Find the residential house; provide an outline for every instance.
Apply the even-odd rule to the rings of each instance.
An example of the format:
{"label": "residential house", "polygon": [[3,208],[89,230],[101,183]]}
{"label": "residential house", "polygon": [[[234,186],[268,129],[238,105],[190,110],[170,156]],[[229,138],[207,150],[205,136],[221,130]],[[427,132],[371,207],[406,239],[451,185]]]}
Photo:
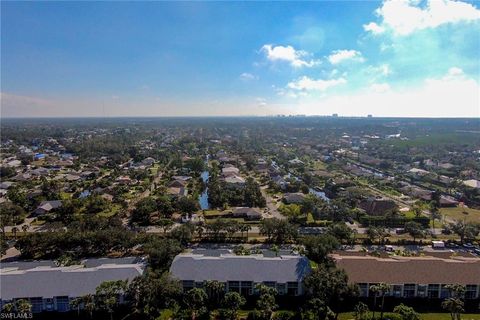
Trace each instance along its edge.
{"label": "residential house", "polygon": [[245,185],[246,181],[241,177],[236,175],[232,175],[224,178],[224,180],[228,185],[236,187],[242,187]]}
{"label": "residential house", "polygon": [[225,291],[233,291],[238,292],[246,296],[251,295],[256,293],[255,288],[256,284],[263,284],[277,289],[279,295],[290,295],[295,296],[304,294],[302,281],[311,271],[309,260],[306,257],[298,255],[284,255],[269,257],[262,254],[258,255],[238,256],[230,253],[206,254],[201,254],[196,252],[177,255],[173,261],[170,270],[171,274],[182,282],[183,288],[186,291],[195,287],[203,287],[206,281],[217,280],[225,285]]}
{"label": "residential house", "polygon": [[367,214],[375,216],[380,216],[385,214],[390,211],[395,210],[397,207],[396,203],[393,200],[382,198],[379,199],[371,197],[360,202],[359,207],[364,210]]}
{"label": "residential house", "polygon": [[294,204],[292,203],[298,204],[303,202],[305,198],[305,195],[302,193],[285,193],[283,197],[283,201],[288,204]]}
{"label": "residential house", "polygon": [[185,188],[187,184],[187,181],[185,180],[176,180],[172,181],[169,185],[169,187],[178,188]]}
{"label": "residential house", "polygon": [[359,285],[361,296],[367,297],[371,294],[370,289],[374,284],[383,283],[391,284],[391,290],[387,295],[400,298],[412,298],[416,297],[433,298],[449,298],[449,291],[445,286],[449,284],[459,284],[466,287],[465,299],[478,299],[480,294],[480,258],[456,257],[452,258],[424,257],[395,257],[383,258],[368,256],[358,256],[333,254],[332,257],[336,262],[337,267],[346,271],[350,282]]}
{"label": "residential house", "polygon": [[480,189],[480,181],[473,179],[469,179],[471,180],[464,180],[463,183],[465,185],[472,188],[479,189]]}
{"label": "residential house", "polygon": [[237,207],[233,209],[232,213],[233,217],[238,218],[243,218],[247,220],[259,220],[262,218],[262,214],[260,209],[256,208],[244,207]]}
{"label": "residential house", "polygon": [[52,200],[48,201],[42,201],[39,206],[38,206],[34,212],[35,215],[39,215],[48,213],[52,211],[53,210],[60,208],[62,205],[62,201],[60,200]]}
{"label": "residential house", "polygon": [[[143,274],[145,266],[141,258],[134,258],[108,259],[90,259],[82,261],[81,265],[59,266],[53,261],[15,262],[2,263],[0,267],[1,299],[0,307],[18,299],[27,299],[32,305],[32,313],[48,311],[66,312],[70,310],[70,301],[75,298],[95,293],[98,286],[104,281],[125,280],[130,281]],[[120,302],[123,302],[123,297],[120,297]]]}

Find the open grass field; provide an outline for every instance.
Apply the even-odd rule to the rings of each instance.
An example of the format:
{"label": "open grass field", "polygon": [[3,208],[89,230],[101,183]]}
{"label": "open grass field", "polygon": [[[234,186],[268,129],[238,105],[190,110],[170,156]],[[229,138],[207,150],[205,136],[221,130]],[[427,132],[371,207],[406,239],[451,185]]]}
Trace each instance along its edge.
{"label": "open grass field", "polygon": [[[420,319],[425,320],[451,320],[450,314],[448,313],[421,313],[420,315]],[[480,313],[478,314],[462,314],[461,317],[462,320],[480,320]],[[351,320],[355,319],[353,313],[341,313],[338,318],[340,320]],[[377,311],[376,318],[379,319],[379,315]],[[387,314],[386,312],[384,317],[388,317],[388,312]]]}
{"label": "open grass field", "polygon": [[455,220],[465,220],[468,222],[475,222],[480,223],[480,210],[468,208],[455,207],[457,208],[442,208],[440,209],[440,213],[446,217]]}

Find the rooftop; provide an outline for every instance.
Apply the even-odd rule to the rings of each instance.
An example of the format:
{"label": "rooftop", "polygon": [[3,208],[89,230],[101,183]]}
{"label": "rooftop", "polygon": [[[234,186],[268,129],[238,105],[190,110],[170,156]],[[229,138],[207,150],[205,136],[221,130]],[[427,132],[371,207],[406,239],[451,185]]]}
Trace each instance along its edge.
{"label": "rooftop", "polygon": [[137,261],[133,258],[123,258],[121,259],[89,259],[82,262],[84,264],[61,267],[57,267],[53,261],[14,262],[1,264],[0,275],[1,284],[0,297],[3,300],[9,300],[15,298],[40,297],[49,298],[57,296],[63,296],[76,297],[85,295],[95,293],[96,287],[105,281],[120,280],[130,280],[142,274],[144,269],[143,263]]}
{"label": "rooftop", "polygon": [[266,281],[279,282],[281,283],[302,281],[305,276],[310,272],[310,266],[309,261],[306,257],[295,255],[283,255],[276,257],[269,257],[262,255],[255,255],[239,256],[231,254],[210,255],[196,254],[189,253],[187,254],[181,254],[175,257],[170,270],[173,276],[181,280],[192,280],[198,282],[210,280],[216,280],[221,282],[234,281],[250,281],[258,283]]}
{"label": "rooftop", "polygon": [[368,256],[348,256],[335,254],[331,256],[335,259],[338,267],[346,271],[352,283],[378,283],[383,282],[394,284],[414,283],[419,284],[480,284],[480,259],[460,257],[450,258],[426,257],[398,257],[380,258]]}

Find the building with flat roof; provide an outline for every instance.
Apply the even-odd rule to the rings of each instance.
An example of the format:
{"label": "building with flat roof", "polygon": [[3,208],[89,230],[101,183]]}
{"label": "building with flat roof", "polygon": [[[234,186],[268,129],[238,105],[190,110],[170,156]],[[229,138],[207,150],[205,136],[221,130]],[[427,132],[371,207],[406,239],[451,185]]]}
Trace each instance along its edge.
{"label": "building with flat roof", "polygon": [[32,305],[32,312],[53,311],[63,312],[70,311],[69,300],[89,294],[94,294],[98,286],[104,281],[125,280],[131,281],[136,277],[142,275],[145,267],[143,261],[137,258],[122,258],[120,259],[88,259],[77,265],[65,266],[56,266],[54,261],[13,262],[0,264],[0,294],[1,306],[17,299],[28,299]]}
{"label": "building with flat roof", "polygon": [[228,253],[221,253],[218,255],[208,254],[201,254],[197,252],[195,253],[181,254],[175,257],[170,270],[173,276],[182,281],[184,290],[188,290],[196,287],[202,287],[206,281],[215,280],[225,284],[225,291],[236,291],[246,296],[254,294],[256,284],[262,284],[276,288],[280,295],[303,295],[303,289],[302,283],[305,276],[309,274],[311,270],[309,261],[306,257],[298,255],[283,255],[271,257],[261,254],[243,256],[239,256]]}
{"label": "building with flat roof", "polygon": [[478,299],[480,295],[480,258],[466,257],[443,258],[433,257],[397,257],[381,258],[369,256],[350,256],[333,254],[332,258],[336,261],[337,267],[346,271],[350,282],[358,284],[360,288],[362,296],[368,297],[371,286],[382,282],[391,285],[390,296],[406,298],[420,297],[431,298],[445,298],[449,296],[449,291],[445,286],[449,284],[460,284],[466,287],[465,299]]}

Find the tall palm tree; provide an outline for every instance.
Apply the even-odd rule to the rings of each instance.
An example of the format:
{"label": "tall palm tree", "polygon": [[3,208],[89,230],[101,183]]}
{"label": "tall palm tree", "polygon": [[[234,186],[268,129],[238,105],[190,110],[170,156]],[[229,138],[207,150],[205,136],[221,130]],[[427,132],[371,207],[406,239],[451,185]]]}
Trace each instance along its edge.
{"label": "tall palm tree", "polygon": [[380,283],[378,284],[373,286],[369,289],[374,293],[374,300],[373,319],[375,315],[376,299],[379,294],[381,297],[381,314],[380,319],[383,319],[384,309],[384,299],[386,295],[386,294],[390,292],[390,285],[389,285],[385,283]]}
{"label": "tall palm tree", "polygon": [[449,311],[452,320],[460,320],[460,313],[464,311],[463,307],[464,305],[463,301],[458,298],[447,298],[446,300],[442,302],[442,308]]}
{"label": "tall palm tree", "polygon": [[17,233],[19,231],[18,226],[17,228],[16,226],[11,229],[11,230],[15,239],[16,239]]}
{"label": "tall palm tree", "polygon": [[95,309],[96,308],[95,299],[94,295],[90,294],[88,294],[82,297],[84,309],[89,313],[90,318],[93,318],[93,312]]}
{"label": "tall palm tree", "polygon": [[20,299],[15,302],[17,312],[22,313],[20,314],[30,313],[32,309],[32,305],[29,300],[24,299]]}
{"label": "tall palm tree", "polygon": [[72,299],[69,304],[72,309],[77,309],[77,316],[80,317],[80,308],[83,301],[81,296],[76,298]]}
{"label": "tall palm tree", "polygon": [[241,235],[243,240],[243,233],[246,232],[247,239],[246,237],[247,243],[248,241],[248,231],[251,230],[251,226],[247,224],[242,224],[240,227]]}

